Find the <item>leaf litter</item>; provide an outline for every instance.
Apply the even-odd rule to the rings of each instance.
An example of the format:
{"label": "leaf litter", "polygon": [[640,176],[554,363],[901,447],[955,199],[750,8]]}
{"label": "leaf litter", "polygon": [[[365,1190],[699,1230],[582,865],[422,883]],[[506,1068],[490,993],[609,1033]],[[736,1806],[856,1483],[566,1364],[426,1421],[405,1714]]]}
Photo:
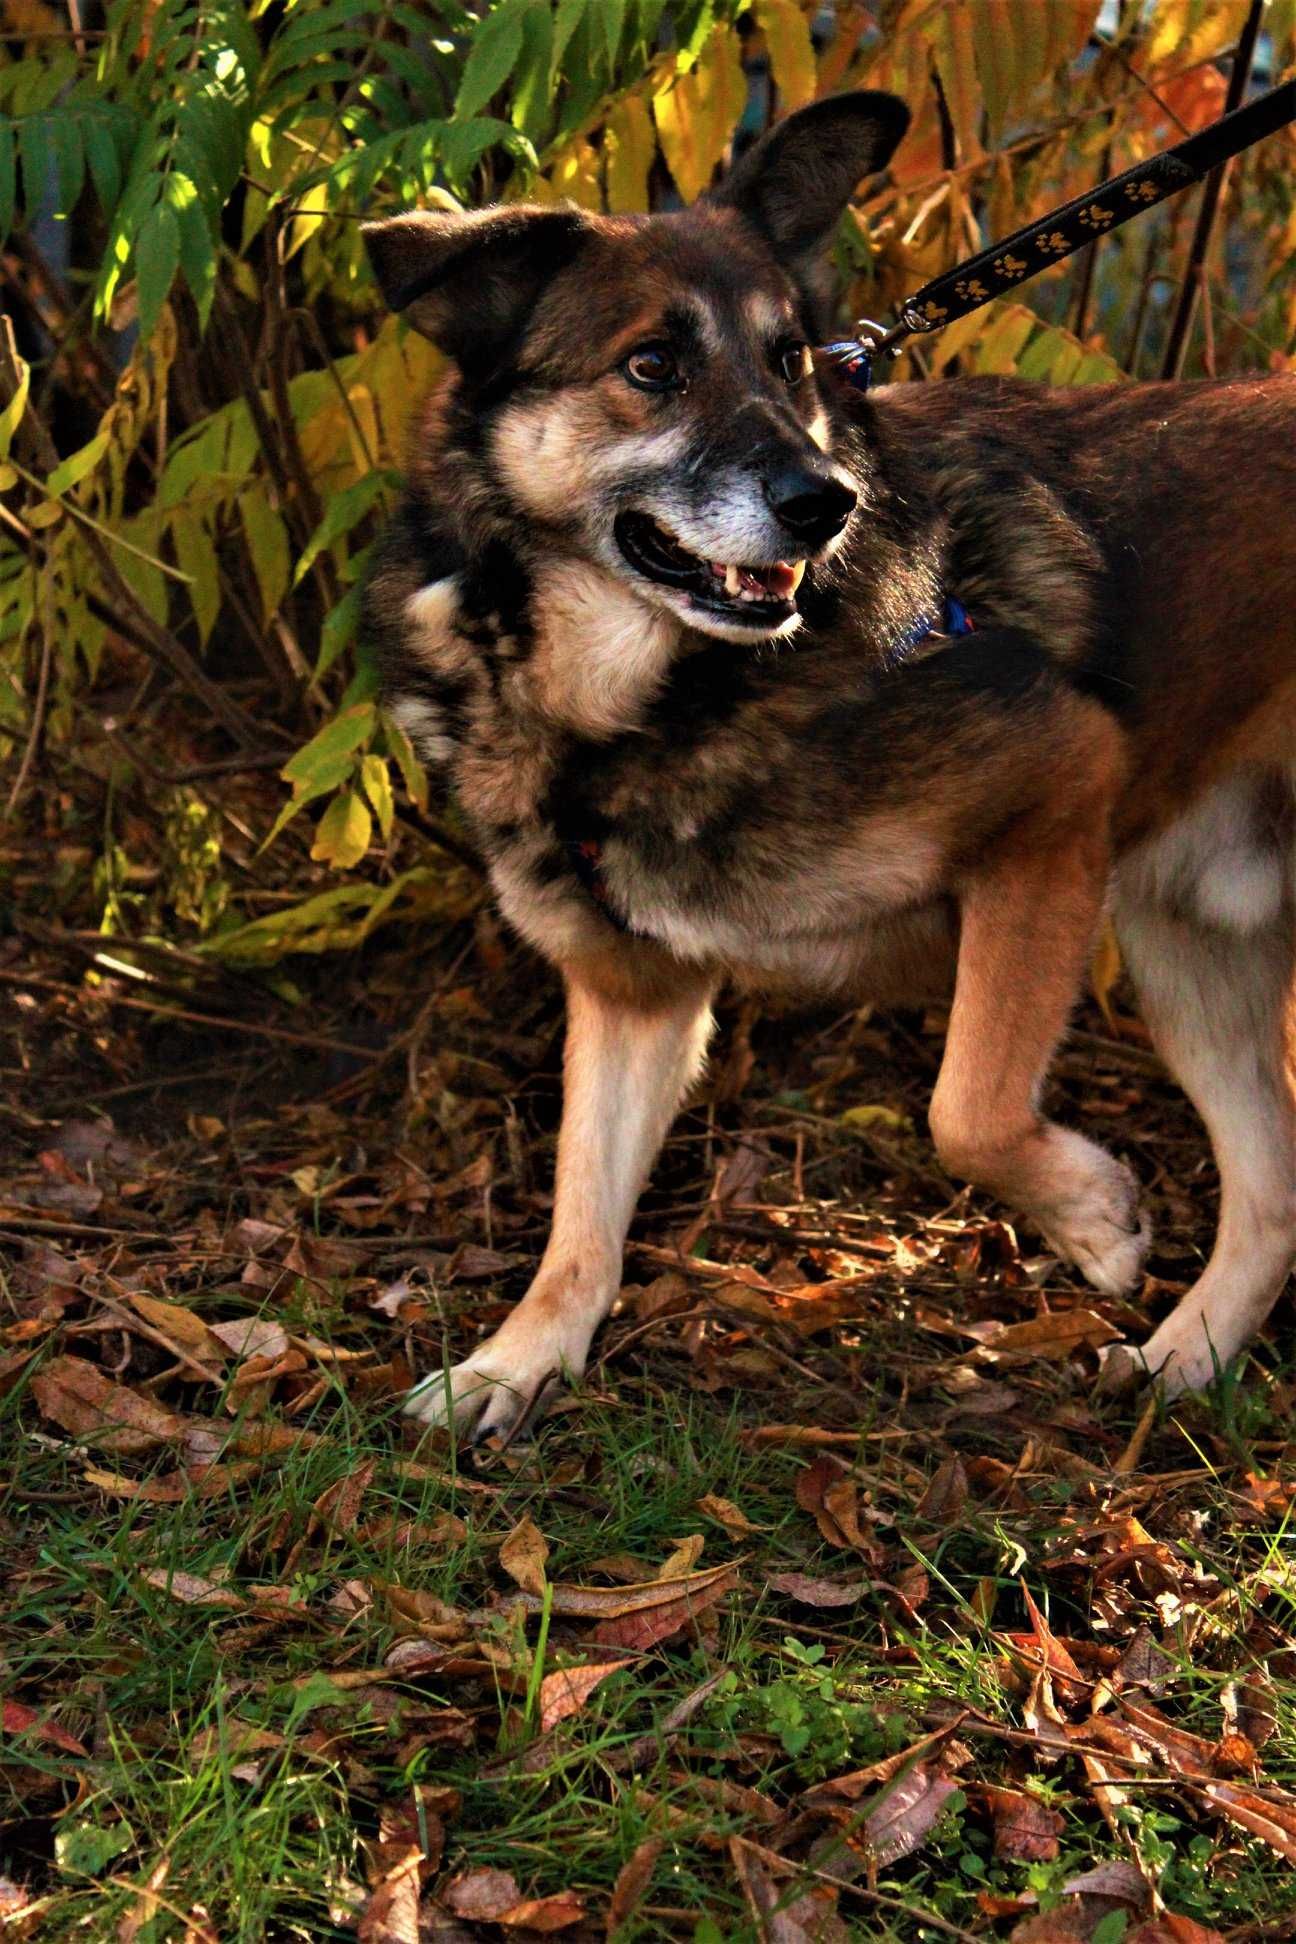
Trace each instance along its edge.
{"label": "leaf litter", "polygon": [[[31,1156],[0,1182],[0,1227],[17,1239],[0,1337],[0,1387],[13,1441],[4,1516],[13,1554],[4,1661],[9,1924],[88,1884],[122,1938],[225,1936],[233,1901],[172,1840],[153,1850],[105,1753],[126,1738],[150,1759],[221,1765],[250,1805],[304,1766],[341,1837],[326,1866],[288,1871],[281,1902],[378,1944],[475,1936],[692,1936],[699,1921],[766,1939],[988,1935],[1038,1944],[1190,1944],[1271,1934],[1296,1849],[1294,1582],[1278,1536],[1296,1498],[1292,1375],[1263,1348],[1244,1388],[1164,1414],[1092,1398],[1100,1348],[1142,1326],[1136,1304],[1096,1297],[972,1196],[956,1201],[915,1138],[937,1045],[925,1025],[856,1022],[845,1061],[745,1015],[746,1091],[714,1095],[681,1119],[632,1233],[623,1294],[583,1398],[475,1470],[396,1414],[401,1389],[502,1321],[543,1245],[556,1099],[555,999],[455,1008],[450,987],[410,1096],[395,1070],[308,1086],[290,1069],[276,1097],[245,1069],[247,1101],[115,1124],[105,1111],[31,1112]],[[1201,1147],[1175,1094],[1097,1034],[1058,1066],[1073,1105],[1109,1085],[1136,1139],[1196,1166]],[[169,1627],[214,1659],[226,1700],[140,1703]],[[1161,1211],[1168,1252],[1209,1238],[1180,1197]],[[399,1028],[406,982],[395,967],[374,986],[374,1016]],[[104,1673],[77,1673],[57,1646],[90,1626]],[[1150,1286],[1155,1314],[1193,1272],[1167,1252]],[[45,1513],[88,1534],[66,1557],[39,1540]],[[479,984],[508,976],[487,943]]]}

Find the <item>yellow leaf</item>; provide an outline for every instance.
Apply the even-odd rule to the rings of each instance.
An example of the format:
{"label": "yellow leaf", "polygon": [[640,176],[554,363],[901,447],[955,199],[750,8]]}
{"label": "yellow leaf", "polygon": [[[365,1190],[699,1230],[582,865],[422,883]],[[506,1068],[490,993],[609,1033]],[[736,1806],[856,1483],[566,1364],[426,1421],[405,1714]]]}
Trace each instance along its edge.
{"label": "yellow leaf", "polygon": [[1111,920],[1108,919],[1092,955],[1089,975],[1091,988],[1107,1025],[1114,1035],[1120,1036],[1121,1029],[1112,1009],[1111,996],[1122,970],[1121,952]]}
{"label": "yellow leaf", "polygon": [[372,833],[372,817],[367,806],[354,790],[345,790],[332,800],[318,825],[310,854],[313,860],[332,864],[337,869],[350,869],[365,855]]}
{"label": "yellow leaf", "polygon": [[778,92],[778,104],[781,112],[790,112],[814,100],[816,89],[816,64],[808,17],[795,0],[756,0],[755,12],[757,23],[765,39],[771,75]]}
{"label": "yellow leaf", "polygon": [[639,94],[631,94],[619,101],[609,116],[604,131],[604,152],[606,159],[606,189],[608,208],[612,213],[648,211],[649,206],[648,176],[656,153],[656,138],[646,103]]}
{"label": "yellow leaf", "polygon": [[662,149],[675,182],[684,199],[691,202],[709,186],[746,105],[746,85],[738,36],[728,28],[720,28],[709,38],[695,66],[687,74],[677,74],[669,87],[654,98],[653,109]]}
{"label": "yellow leaf", "polygon": [[502,1542],[499,1553],[500,1566],[522,1590],[539,1598],[543,1596],[546,1583],[545,1566],[549,1551],[548,1542],[530,1517],[525,1515]]}
{"label": "yellow leaf", "polygon": [[589,142],[577,139],[568,144],[555,160],[549,172],[549,179],[556,198],[569,200],[586,209],[602,211],[602,196],[597,153]]}
{"label": "yellow leaf", "polygon": [[386,759],[375,754],[367,754],[361,759],[360,770],[361,783],[376,816],[381,834],[384,840],[390,836],[394,814],[394,805],[390,773]]}

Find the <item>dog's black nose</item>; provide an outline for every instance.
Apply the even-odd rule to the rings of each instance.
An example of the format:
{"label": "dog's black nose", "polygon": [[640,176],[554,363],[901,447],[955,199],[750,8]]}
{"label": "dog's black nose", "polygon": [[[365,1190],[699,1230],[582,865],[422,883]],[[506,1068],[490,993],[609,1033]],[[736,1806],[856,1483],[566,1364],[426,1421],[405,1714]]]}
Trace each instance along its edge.
{"label": "dog's black nose", "polygon": [[788,531],[811,552],[824,545],[844,527],[857,502],[857,493],[834,475],[791,463],[766,476],[763,487],[767,503]]}

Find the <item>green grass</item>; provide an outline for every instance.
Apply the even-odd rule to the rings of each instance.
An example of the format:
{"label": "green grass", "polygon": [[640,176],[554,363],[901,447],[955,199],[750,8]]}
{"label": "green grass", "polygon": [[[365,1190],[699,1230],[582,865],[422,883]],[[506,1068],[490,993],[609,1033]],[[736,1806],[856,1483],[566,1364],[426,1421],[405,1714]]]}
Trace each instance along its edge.
{"label": "green grass", "polygon": [[[1021,1583],[1032,1588],[1058,1634],[1090,1637],[1092,1577],[1044,1569],[1050,1543],[1100,1513],[1101,1495],[1046,1473],[1030,1479],[1013,1510],[973,1499],[947,1531],[916,1516],[912,1459],[897,1465],[885,1440],[860,1444],[859,1480],[889,1555],[925,1563],[932,1588],[915,1627],[882,1587],[849,1608],[818,1613],[769,1590],[771,1572],[859,1574],[858,1560],[823,1543],[793,1495],[806,1452],[743,1440],[757,1413],[646,1377],[544,1426],[536,1447],[481,1475],[411,1478],[407,1431],[333,1387],[302,1427],[318,1435],[219,1496],[159,1505],[86,1486],[87,1455],[41,1434],[23,1384],[5,1400],[6,1487],[1,1505],[12,1566],[4,1623],[6,1693],[48,1710],[91,1751],[84,1760],[27,1735],[8,1750],[8,1870],[45,1897],[40,1936],[110,1938],[163,1858],[165,1903],[139,1936],[176,1939],[199,1906],[220,1940],[351,1938],[381,1811],[421,1783],[458,1790],[444,1867],[510,1870],[529,1896],[573,1888],[596,1915],[637,1843],[667,1837],[629,1936],[740,1940],[756,1935],[729,1860],[728,1837],[762,1838],[743,1788],[791,1811],[806,1788],[910,1744],[952,1703],[1019,1726],[1021,1700],[1005,1691],[991,1629],[1022,1629]],[[1017,1743],[968,1734],[958,1791],[929,1842],[841,1901],[851,1937],[878,1939],[944,1935],[920,1911],[978,1935],[994,1932],[975,1896],[1056,1898],[1069,1875],[1134,1850],[1158,1877],[1170,1907],[1220,1929],[1279,1918],[1293,1903],[1288,1867],[1262,1845],[1202,1823],[1171,1787],[1134,1791],[1119,1838],[1106,1826],[1074,1764],[1034,1769]],[[740,1557],[740,1586],[697,1637],[677,1636],[605,1682],[529,1763],[534,1733],[519,1716],[538,1621],[509,1613],[497,1546],[525,1514],[547,1535],[551,1580],[596,1584],[599,1559],[626,1552],[655,1569],[689,1533],[706,1533],[702,1565]],[[1229,1481],[1201,1465],[1173,1419],[1153,1441],[1168,1470],[1195,1466],[1205,1477],[1160,1496],[1163,1525],[1200,1563],[1205,1594],[1224,1619],[1178,1654],[1163,1704],[1187,1727],[1218,1737],[1222,1686],[1257,1620],[1256,1587],[1269,1580],[1262,1621],[1284,1638],[1291,1618],[1286,1530],[1229,1524]],[[515,1685],[502,1694],[489,1676],[386,1682],[382,1658],[397,1636],[382,1596],[349,1618],[328,1603],[347,1583],[411,1587],[466,1612],[501,1607],[481,1636],[510,1651]],[[986,1782],[1028,1787],[1062,1812],[1061,1856],[1048,1864],[996,1861],[977,1792]],[[361,1521],[463,1519],[462,1543],[408,1547],[311,1525],[316,1501],[372,1461]],[[144,1576],[163,1569],[201,1576],[250,1599],[256,1587],[282,1587],[306,1612],[286,1621],[183,1603]],[[1194,1442],[1259,1465],[1250,1444],[1277,1431],[1253,1386],[1196,1415]],[[682,1736],[626,1769],[620,1758],[691,1689],[722,1668],[720,1685]],[[1264,1757],[1271,1778],[1296,1780],[1292,1686],[1279,1685],[1279,1728]],[[695,1509],[704,1493],[732,1499],[761,1531],[737,1543]],[[580,1660],[586,1624],[553,1618],[549,1666]],[[947,1448],[930,1439],[903,1445],[929,1473]],[[1137,1594],[1121,1625],[1158,1617],[1155,1595]],[[146,1480],[149,1466],[100,1455],[91,1462]],[[239,1723],[276,1738],[249,1755]],[[375,1678],[348,1693],[327,1677]]]}

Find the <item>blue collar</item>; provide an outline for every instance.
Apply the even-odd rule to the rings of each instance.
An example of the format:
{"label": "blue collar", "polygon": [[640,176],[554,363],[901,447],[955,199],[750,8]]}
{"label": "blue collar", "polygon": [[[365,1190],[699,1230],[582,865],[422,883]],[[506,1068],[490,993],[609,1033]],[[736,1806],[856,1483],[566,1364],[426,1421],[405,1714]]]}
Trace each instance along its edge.
{"label": "blue collar", "polygon": [[975,624],[963,603],[951,595],[946,595],[939,615],[921,614],[889,649],[883,659],[883,668],[890,669],[897,666],[930,638],[961,637],[975,632]]}

